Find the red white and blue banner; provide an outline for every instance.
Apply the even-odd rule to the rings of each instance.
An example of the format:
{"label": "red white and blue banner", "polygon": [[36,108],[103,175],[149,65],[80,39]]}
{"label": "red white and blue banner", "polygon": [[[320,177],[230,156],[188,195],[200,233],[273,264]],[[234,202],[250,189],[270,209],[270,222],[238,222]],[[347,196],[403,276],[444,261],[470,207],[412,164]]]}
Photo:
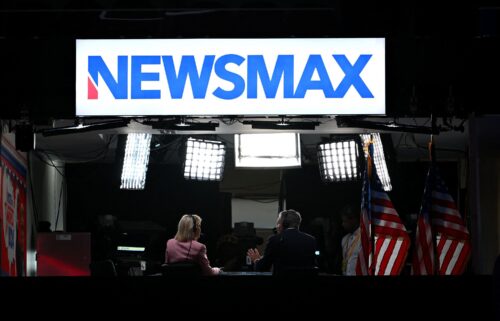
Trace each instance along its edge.
{"label": "red white and blue banner", "polygon": [[76,115],[83,116],[222,115],[336,115],[346,114],[385,115],[385,38],[282,38],[278,39],[98,39],[76,40]]}
{"label": "red white and blue banner", "polygon": [[26,188],[27,162],[25,153],[21,153],[16,150],[13,143],[8,139],[6,135],[2,135],[0,147],[0,163],[1,167],[0,176],[0,240],[0,275],[7,276],[26,276],[27,241],[26,218],[27,220]]}

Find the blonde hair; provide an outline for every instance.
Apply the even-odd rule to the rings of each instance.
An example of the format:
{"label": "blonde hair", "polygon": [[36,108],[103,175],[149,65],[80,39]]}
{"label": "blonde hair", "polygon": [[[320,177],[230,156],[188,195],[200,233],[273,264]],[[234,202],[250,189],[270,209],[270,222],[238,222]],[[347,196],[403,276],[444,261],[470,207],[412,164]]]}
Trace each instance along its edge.
{"label": "blonde hair", "polygon": [[178,229],[175,238],[177,241],[184,242],[189,241],[196,240],[200,237],[201,231],[201,224],[202,220],[201,217],[195,214],[184,214],[178,224]]}

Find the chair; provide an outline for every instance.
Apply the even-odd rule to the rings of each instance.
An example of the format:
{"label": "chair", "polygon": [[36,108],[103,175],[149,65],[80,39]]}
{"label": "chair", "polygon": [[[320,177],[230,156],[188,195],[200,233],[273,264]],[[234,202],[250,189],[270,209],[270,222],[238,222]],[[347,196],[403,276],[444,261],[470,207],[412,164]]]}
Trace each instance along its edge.
{"label": "chair", "polygon": [[93,262],[90,265],[91,276],[105,277],[112,276],[117,276],[117,272],[113,261],[109,259],[101,261]]}
{"label": "chair", "polygon": [[198,263],[190,261],[183,261],[179,262],[171,263],[167,264],[163,264],[161,267],[162,276],[171,277],[198,277],[202,275],[201,267]]}

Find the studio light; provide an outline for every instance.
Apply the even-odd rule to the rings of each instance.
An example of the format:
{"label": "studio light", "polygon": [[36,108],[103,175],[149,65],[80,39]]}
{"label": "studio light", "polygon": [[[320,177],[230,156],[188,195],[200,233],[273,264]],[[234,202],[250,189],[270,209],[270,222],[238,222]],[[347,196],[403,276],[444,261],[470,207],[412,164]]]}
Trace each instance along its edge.
{"label": "studio light", "polygon": [[280,168],[301,167],[300,133],[272,133],[270,134],[235,134],[235,167],[265,168]]}
{"label": "studio light", "polygon": [[151,134],[141,133],[132,133],[127,135],[123,167],[121,177],[121,189],[134,190],[141,190],[145,188],[146,174],[149,160],[150,148],[150,144],[152,136]]}
{"label": "studio light", "polygon": [[151,125],[153,129],[162,129],[180,131],[215,131],[219,125],[217,122],[198,122],[188,121],[183,118],[178,119],[167,119],[155,121],[148,121],[142,122],[147,125]]}
{"label": "studio light", "polygon": [[[360,135],[365,146],[368,143],[371,136],[373,140],[373,145],[374,155],[373,155],[376,171],[380,180],[385,191],[391,191],[392,187],[390,178],[386,162],[381,139],[379,133],[374,133],[370,134],[362,134]],[[365,157],[367,157],[367,152],[365,149]]]}
{"label": "studio light", "polygon": [[354,139],[350,139],[346,140],[324,143],[318,145],[318,159],[320,174],[323,181],[328,182],[351,181],[357,180],[360,176],[359,155],[359,143]]}
{"label": "studio light", "polygon": [[111,129],[125,127],[129,124],[130,120],[124,118],[122,119],[116,119],[100,122],[90,123],[84,124],[82,119],[77,119],[75,125],[55,128],[43,129],[39,131],[44,136],[53,136],[70,134],[88,132],[92,131],[101,130]]}
{"label": "studio light", "polygon": [[196,139],[189,137],[186,143],[186,157],[184,167],[184,178],[186,179],[206,181],[219,181],[222,179],[225,161],[226,146],[223,142],[211,140]]}
{"label": "studio light", "polygon": [[393,121],[389,122],[370,121],[357,118],[349,116],[335,116],[338,128],[360,128],[396,132],[408,132],[424,134],[439,134],[442,128],[438,127],[433,128],[431,127],[410,125],[408,124],[399,124]]}
{"label": "studio light", "polygon": [[313,130],[321,124],[318,122],[305,122],[293,121],[295,122],[281,120],[276,122],[268,121],[243,121],[243,124],[251,125],[253,129],[264,129],[285,130]]}

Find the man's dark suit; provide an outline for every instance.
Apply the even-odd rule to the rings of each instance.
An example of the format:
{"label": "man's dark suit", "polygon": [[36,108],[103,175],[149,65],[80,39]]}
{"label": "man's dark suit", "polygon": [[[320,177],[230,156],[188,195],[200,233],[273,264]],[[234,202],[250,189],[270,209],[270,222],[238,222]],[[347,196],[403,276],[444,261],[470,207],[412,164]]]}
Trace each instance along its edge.
{"label": "man's dark suit", "polygon": [[265,249],[264,256],[256,262],[255,269],[258,271],[268,271],[273,265],[273,275],[284,275],[293,273],[302,274],[311,274],[314,270],[316,265],[315,260],[316,241],[314,237],[308,234],[301,232],[295,228],[289,228],[280,233],[269,238],[268,242]]}

